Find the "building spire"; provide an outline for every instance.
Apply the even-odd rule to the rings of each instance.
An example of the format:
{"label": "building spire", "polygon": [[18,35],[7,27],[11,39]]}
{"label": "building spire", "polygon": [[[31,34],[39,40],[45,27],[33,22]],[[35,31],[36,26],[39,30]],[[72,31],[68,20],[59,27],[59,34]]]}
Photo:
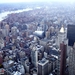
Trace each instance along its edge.
{"label": "building spire", "polygon": [[60,33],[64,33],[65,31],[63,25],[62,26],[60,30]]}

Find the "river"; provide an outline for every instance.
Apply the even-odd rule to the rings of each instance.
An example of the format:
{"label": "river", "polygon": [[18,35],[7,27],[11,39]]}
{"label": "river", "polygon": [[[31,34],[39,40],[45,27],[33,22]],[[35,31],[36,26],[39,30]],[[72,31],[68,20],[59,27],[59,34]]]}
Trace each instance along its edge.
{"label": "river", "polygon": [[[0,21],[1,21],[7,17],[9,13],[10,14],[15,13],[20,13],[21,12],[33,10],[33,8],[27,8],[25,9],[13,11],[9,11],[1,13],[0,14]],[[35,7],[35,9],[40,9],[42,7]]]}
{"label": "river", "polygon": [[17,13],[18,13],[26,11],[33,10],[32,8],[27,8],[25,9],[13,11],[9,11],[1,13],[0,14],[0,21],[1,21],[5,18],[6,18],[8,14]]}

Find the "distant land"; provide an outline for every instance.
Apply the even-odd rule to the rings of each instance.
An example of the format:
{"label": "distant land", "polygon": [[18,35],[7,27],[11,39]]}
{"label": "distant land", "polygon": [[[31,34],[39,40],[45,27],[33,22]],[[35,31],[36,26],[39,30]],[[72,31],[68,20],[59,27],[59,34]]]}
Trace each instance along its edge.
{"label": "distant land", "polygon": [[60,2],[21,2],[17,3],[0,3],[0,14],[2,12],[9,11],[13,11],[22,9],[29,8],[41,7],[42,5],[42,7],[49,6],[49,7],[54,6],[58,6],[63,7],[64,5],[69,6],[74,5],[74,3],[66,3],[62,2],[64,3]]}
{"label": "distant land", "polygon": [[4,3],[0,4],[0,14],[2,12],[9,11],[13,11],[23,9],[28,8],[32,8],[41,6],[45,6],[47,4],[43,2],[44,3],[38,2],[40,3],[35,2],[31,3],[25,3],[27,2],[23,3],[22,2],[20,3]]}

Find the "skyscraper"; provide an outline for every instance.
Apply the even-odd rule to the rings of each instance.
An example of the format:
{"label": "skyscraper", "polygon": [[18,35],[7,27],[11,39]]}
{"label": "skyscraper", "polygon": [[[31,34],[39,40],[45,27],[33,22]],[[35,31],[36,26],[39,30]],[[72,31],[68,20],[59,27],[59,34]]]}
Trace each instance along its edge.
{"label": "skyscraper", "polygon": [[67,28],[67,37],[69,41],[68,46],[69,44],[69,51],[68,55],[69,61],[68,60],[69,71],[69,75],[75,75],[75,25],[68,25]]}
{"label": "skyscraper", "polygon": [[0,48],[2,49],[4,46],[4,41],[2,31],[0,29]]}
{"label": "skyscraper", "polygon": [[14,25],[11,29],[11,31],[12,35],[16,35],[17,33],[17,27],[15,26]]}
{"label": "skyscraper", "polygon": [[60,75],[65,75],[66,65],[66,57],[67,45],[63,43],[60,44],[61,55],[60,68]]}
{"label": "skyscraper", "polygon": [[68,45],[71,46],[73,46],[75,41],[75,25],[68,25],[67,28],[67,37],[69,41]]}
{"label": "skyscraper", "polygon": [[60,42],[61,44],[63,40],[64,42],[65,37],[66,39],[64,27],[62,26],[59,32],[58,37],[58,46],[60,46]]}
{"label": "skyscraper", "polygon": [[37,67],[38,59],[38,52],[36,48],[37,47],[33,47],[33,50],[31,52],[31,59],[34,66]]}
{"label": "skyscraper", "polygon": [[48,65],[49,61],[44,58],[38,62],[38,75],[48,75]]}
{"label": "skyscraper", "polygon": [[70,47],[69,56],[69,75],[75,75],[75,48]]}

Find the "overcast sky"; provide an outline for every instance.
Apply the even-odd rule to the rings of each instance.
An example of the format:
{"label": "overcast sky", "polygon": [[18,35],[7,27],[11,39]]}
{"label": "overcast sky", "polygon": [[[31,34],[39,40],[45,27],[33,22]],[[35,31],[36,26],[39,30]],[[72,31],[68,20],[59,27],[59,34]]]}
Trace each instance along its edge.
{"label": "overcast sky", "polygon": [[49,1],[54,1],[67,2],[75,2],[75,0],[0,0],[0,3],[6,3],[19,2],[35,2],[39,1],[43,2],[46,1],[51,2]]}

